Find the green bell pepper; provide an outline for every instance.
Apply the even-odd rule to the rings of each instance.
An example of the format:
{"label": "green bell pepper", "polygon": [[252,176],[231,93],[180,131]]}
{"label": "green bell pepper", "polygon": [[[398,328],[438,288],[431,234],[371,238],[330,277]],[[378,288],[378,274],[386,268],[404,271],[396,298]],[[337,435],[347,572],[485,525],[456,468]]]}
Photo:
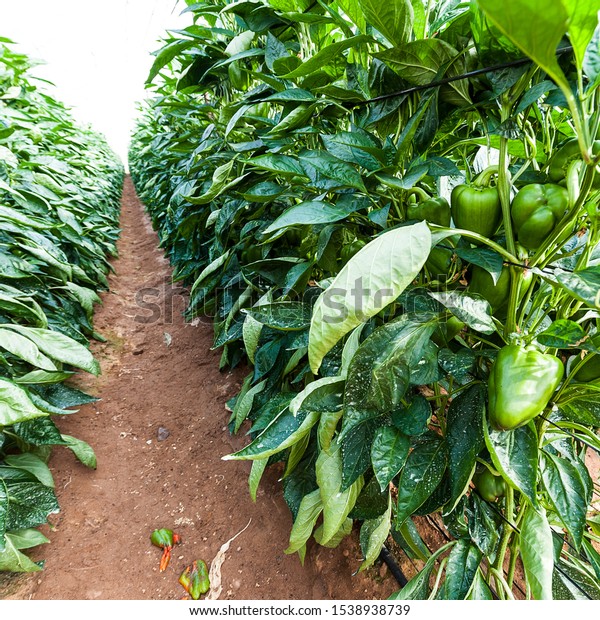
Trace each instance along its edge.
{"label": "green bell pepper", "polygon": [[482,498],[489,502],[494,502],[500,497],[504,496],[506,489],[506,484],[503,478],[495,475],[486,467],[480,472],[476,472],[473,478],[473,482],[477,491]]}
{"label": "green bell pepper", "polygon": [[[578,140],[575,138],[568,140],[560,146],[551,158],[548,165],[548,176],[553,183],[563,183],[566,177],[569,166],[573,161],[582,158]],[[600,140],[595,140],[592,147],[592,152],[594,156],[600,153]],[[600,188],[600,175],[596,174],[592,186],[596,189]]]}
{"label": "green bell pepper", "polygon": [[409,203],[406,214],[407,220],[412,220],[427,221],[431,223],[446,227],[450,227],[451,215],[450,206],[445,198],[441,197],[430,198],[422,188],[415,187],[409,191],[409,195],[412,199],[417,195],[421,200]]}
{"label": "green bell pepper", "polygon": [[596,354],[591,357],[591,359],[587,360],[581,367],[574,376],[574,379],[579,382],[586,383],[600,378],[600,355]]}
{"label": "green bell pepper", "polygon": [[498,191],[496,187],[487,186],[490,177],[495,171],[495,167],[483,171],[472,185],[462,184],[453,188],[451,195],[451,215],[456,227],[468,230],[489,238],[493,236],[501,222],[502,210]]}
{"label": "green bell pepper", "polygon": [[491,370],[488,387],[488,410],[490,425],[499,430],[512,430],[524,425],[543,411],[562,379],[565,367],[560,359],[552,355],[544,354],[531,345],[524,347],[512,344],[503,347],[499,352]]}
{"label": "green bell pepper", "polygon": [[348,243],[343,245],[340,254],[340,258],[343,264],[345,264],[366,245],[366,241],[361,239],[356,239],[350,243]]}
{"label": "green bell pepper", "polygon": [[443,247],[433,247],[425,264],[425,265],[430,275],[437,279],[440,275],[444,279],[448,274],[452,266],[454,252],[452,249]]}
{"label": "green bell pepper", "polygon": [[530,184],[523,187],[514,198],[511,205],[511,214],[518,237],[519,243],[529,250],[536,250],[551,233],[564,215],[568,207],[568,193],[566,189],[556,184]]}
{"label": "green bell pepper", "polygon": [[[481,267],[473,265],[471,279],[468,287],[468,291],[480,295],[489,302],[492,309],[495,312],[505,307],[509,299],[511,278],[510,273],[510,268],[506,266],[502,269],[498,280],[495,284],[491,275],[488,271]],[[529,270],[521,270],[522,276],[522,282],[520,290],[521,297],[526,293],[533,280],[533,273]]]}

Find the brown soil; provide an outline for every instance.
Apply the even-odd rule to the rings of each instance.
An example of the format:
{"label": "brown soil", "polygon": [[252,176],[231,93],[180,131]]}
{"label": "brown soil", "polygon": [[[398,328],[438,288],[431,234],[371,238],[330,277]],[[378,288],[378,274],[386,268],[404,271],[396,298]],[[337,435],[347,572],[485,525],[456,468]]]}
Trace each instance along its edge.
{"label": "brown soil", "polygon": [[[0,577],[0,591],[9,599],[179,599],[184,593],[177,580],[182,569],[196,559],[210,563],[222,545],[250,522],[250,526],[231,544],[222,568],[223,599],[383,599],[399,587],[383,566],[352,577],[360,564],[360,550],[354,537],[347,538],[337,550],[310,544],[304,568],[296,555],[284,555],[292,520],[274,469],[266,470],[256,504],[250,499],[247,484],[249,462],[223,462],[221,457],[242,447],[248,440],[242,433],[232,438],[226,428],[229,416],[224,403],[237,392],[245,371],[218,373],[219,353],[210,350],[214,331],[208,321],[186,325],[181,315],[186,299],[171,284],[171,271],[158,246],[158,240],[129,180],[125,180],[119,252],[110,281],[111,289],[96,312],[95,327],[108,341],[93,343],[93,351],[101,363],[103,374],[98,378],[80,376],[79,384],[102,400],[58,421],[63,432],[87,440],[97,452],[98,468],[93,472],[77,462],[67,449],[57,448],[51,459],[61,511],[44,530],[52,544],[33,550],[33,559],[46,559],[45,571],[29,575]],[[150,532],[163,526],[180,533],[183,543],[176,547],[167,571],[159,573],[160,550],[150,545]],[[136,293],[147,287],[145,300],[160,309],[160,314],[136,303]],[[168,429],[168,437],[159,441],[159,428]]]}

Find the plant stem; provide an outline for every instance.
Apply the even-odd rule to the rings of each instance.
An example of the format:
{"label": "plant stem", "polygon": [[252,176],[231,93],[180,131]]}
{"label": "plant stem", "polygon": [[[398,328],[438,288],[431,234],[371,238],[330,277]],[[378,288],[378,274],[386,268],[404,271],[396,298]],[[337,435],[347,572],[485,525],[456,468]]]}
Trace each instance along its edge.
{"label": "plant stem", "polygon": [[[505,517],[509,523],[505,522],[503,524],[502,538],[499,545],[497,557],[492,569],[494,573],[498,572],[501,576],[508,545],[510,538],[513,533],[513,527],[512,523],[514,518],[514,491],[511,487],[507,485],[506,493],[505,512]],[[505,585],[507,585],[503,579]]]}

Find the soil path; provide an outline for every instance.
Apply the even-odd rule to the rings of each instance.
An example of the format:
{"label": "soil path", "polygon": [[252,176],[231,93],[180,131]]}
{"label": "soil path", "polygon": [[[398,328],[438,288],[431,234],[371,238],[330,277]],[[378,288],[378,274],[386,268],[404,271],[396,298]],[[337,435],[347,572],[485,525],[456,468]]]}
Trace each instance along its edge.
{"label": "soil path", "polygon": [[[238,390],[244,371],[218,373],[219,352],[210,351],[214,331],[209,323],[186,324],[181,315],[186,299],[171,284],[171,271],[158,246],[158,240],[129,180],[124,185],[119,252],[110,281],[111,289],[96,312],[95,327],[108,341],[92,345],[103,369],[100,378],[80,377],[80,386],[102,399],[59,421],[62,431],[88,441],[96,451],[99,466],[95,472],[79,464],[67,449],[57,448],[51,459],[61,511],[44,530],[52,544],[34,550],[34,559],[46,558],[45,571],[0,584],[5,597],[16,599],[179,599],[184,592],[177,580],[181,571],[196,558],[210,563],[224,543],[250,523],[250,527],[231,544],[222,568],[222,599],[324,599],[385,598],[398,587],[389,574],[377,567],[368,574],[352,575],[361,562],[356,539],[348,539],[336,550],[311,545],[303,568],[297,557],[284,555],[292,520],[274,471],[268,470],[263,479],[256,504],[250,499],[247,484],[250,463],[221,461],[221,457],[248,443],[243,434],[232,438],[225,428],[229,417],[224,404]],[[153,528],[171,528],[183,537],[166,572],[157,571],[161,552],[148,541]]]}

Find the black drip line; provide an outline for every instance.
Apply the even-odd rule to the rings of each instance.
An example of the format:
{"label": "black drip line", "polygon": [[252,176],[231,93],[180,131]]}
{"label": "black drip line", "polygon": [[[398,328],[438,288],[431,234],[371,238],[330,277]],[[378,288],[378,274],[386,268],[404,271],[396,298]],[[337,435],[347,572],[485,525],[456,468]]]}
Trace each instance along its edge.
{"label": "black drip line", "polygon": [[[353,108],[394,98],[402,97],[407,95],[452,83],[457,81],[500,70],[524,65],[534,62],[529,58],[522,58],[511,61],[478,69],[458,75],[439,79],[427,84],[414,86],[403,90],[378,96],[373,98],[358,102],[349,102],[343,103],[344,107]],[[559,55],[573,51],[572,46],[566,46],[558,49],[555,54]]]}

